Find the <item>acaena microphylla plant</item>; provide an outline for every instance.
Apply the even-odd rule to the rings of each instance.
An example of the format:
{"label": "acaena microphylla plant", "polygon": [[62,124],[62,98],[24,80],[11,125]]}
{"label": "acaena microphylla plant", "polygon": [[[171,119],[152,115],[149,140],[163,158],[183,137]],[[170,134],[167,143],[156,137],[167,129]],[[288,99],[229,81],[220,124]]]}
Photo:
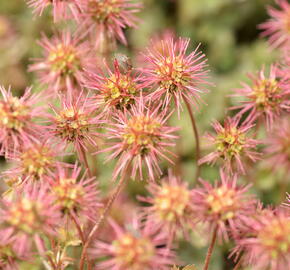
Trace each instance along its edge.
{"label": "acaena microphylla plant", "polygon": [[101,119],[101,115],[95,113],[95,109],[91,101],[88,96],[83,96],[82,92],[76,97],[61,97],[61,108],[53,107],[54,115],[50,115],[50,124],[47,128],[48,133],[48,137],[53,138],[61,145],[67,146],[72,144],[82,162],[86,162],[86,157],[84,151],[88,149],[89,146],[97,147],[97,139],[99,136],[98,129],[103,122]]}
{"label": "acaena microphylla plant", "polygon": [[219,160],[223,161],[222,162],[222,166],[227,173],[232,173],[236,171],[244,174],[246,173],[245,166],[247,160],[254,162],[259,159],[259,155],[256,149],[259,141],[253,138],[249,133],[253,125],[243,123],[239,125],[240,119],[239,117],[230,118],[228,116],[224,121],[223,125],[216,121],[212,124],[215,131],[215,134],[208,133],[206,136],[209,141],[214,145],[214,150],[209,154],[199,160],[199,164],[208,163],[214,163]]}
{"label": "acaena microphylla plant", "polygon": [[100,201],[99,191],[97,187],[97,183],[95,178],[90,178],[85,172],[81,177],[81,167],[76,164],[72,169],[63,167],[59,165],[55,173],[51,174],[51,176],[46,177],[46,182],[48,182],[50,191],[53,196],[55,200],[55,204],[59,206],[63,214],[66,215],[72,216],[77,219],[83,220],[84,217],[93,220],[95,219],[99,210],[102,205]]}
{"label": "acaena microphylla plant", "polygon": [[269,75],[265,74],[264,68],[260,70],[257,74],[249,74],[249,78],[251,79],[251,84],[243,83],[243,88],[236,90],[236,94],[232,95],[243,99],[239,102],[242,104],[233,107],[230,109],[238,109],[239,111],[237,115],[242,115],[247,113],[246,122],[252,122],[261,119],[265,119],[269,130],[272,126],[274,121],[280,117],[284,113],[289,112],[290,108],[289,96],[290,94],[289,85],[289,81],[279,77],[279,70],[276,64],[270,67]]}
{"label": "acaena microphylla plant", "polygon": [[113,221],[109,222],[115,234],[115,238],[111,243],[107,243],[97,240],[94,244],[90,251],[92,257],[96,259],[106,257],[106,259],[97,263],[98,269],[127,270],[127,269],[136,270],[147,270],[156,269],[165,270],[174,263],[174,255],[173,251],[167,249],[166,244],[166,234],[147,224],[143,224],[135,217],[130,224],[127,224],[129,228],[123,228]]}
{"label": "acaena microphylla plant", "polygon": [[86,87],[94,91],[92,98],[95,101],[98,108],[100,107],[107,116],[111,116],[113,113],[117,113],[119,110],[123,110],[130,109],[131,105],[135,104],[136,100],[140,97],[141,87],[140,79],[140,75],[135,72],[131,69],[125,69],[120,65],[118,60],[115,58],[114,65],[114,71],[107,67],[106,76],[103,71],[101,72],[88,72],[87,78],[85,82]]}
{"label": "acaena microphylla plant", "polygon": [[242,251],[241,259],[244,266],[252,266],[258,270],[266,269],[277,270],[285,270],[289,269],[290,261],[290,241],[289,237],[290,233],[290,214],[289,209],[283,209],[282,207],[275,209],[266,209],[260,212],[258,217],[254,217],[248,216],[245,222],[245,227],[243,233],[236,241],[237,245],[234,251],[239,253]]}
{"label": "acaena microphylla plant", "polygon": [[277,5],[278,3],[279,8],[277,9],[271,6],[268,8],[268,12],[271,17],[268,21],[261,24],[260,28],[264,30],[262,34],[264,36],[268,36],[270,44],[274,47],[282,47],[290,44],[290,5],[288,1],[289,0],[276,0]]}
{"label": "acaena microphylla plant", "polygon": [[150,196],[151,197],[140,197],[139,200],[148,203],[149,206],[144,207],[144,213],[147,218],[147,222],[150,226],[162,229],[167,231],[169,235],[169,241],[173,241],[177,232],[182,232],[188,238],[188,231],[194,228],[195,213],[191,202],[192,192],[189,188],[187,182],[183,182],[179,177],[175,176],[170,169],[167,176],[162,178],[159,184],[152,182],[147,186]]}
{"label": "acaena microphylla plant", "polygon": [[79,0],[26,0],[29,6],[34,9],[33,12],[35,14],[41,16],[46,8],[48,7],[52,7],[53,12],[52,10],[54,21],[55,22],[57,22],[61,20],[67,19],[71,17],[78,19],[79,17],[80,9]]}
{"label": "acaena microphylla plant", "polygon": [[43,84],[47,86],[47,90],[45,91],[56,93],[64,93],[75,94],[80,92],[81,84],[83,77],[83,70],[84,68],[88,69],[94,62],[95,58],[87,41],[82,41],[81,36],[72,35],[69,31],[65,31],[56,34],[50,39],[43,35],[42,39],[39,41],[39,45],[43,48],[43,57],[34,59],[34,64],[29,65],[29,71],[33,71],[37,73],[40,80]]}
{"label": "acaena microphylla plant", "polygon": [[237,175],[230,176],[221,170],[220,173],[220,181],[216,181],[214,185],[204,180],[200,180],[202,186],[194,189],[193,191],[191,200],[197,219],[209,226],[210,229],[215,231],[221,240],[225,240],[227,241],[237,233],[238,227],[240,222],[255,212],[256,206],[256,199],[248,193],[249,186],[241,186],[237,184]]}
{"label": "acaena microphylla plant", "polygon": [[175,39],[169,35],[167,35],[167,39],[157,42],[152,43],[151,45],[143,55],[146,65],[141,69],[144,74],[143,79],[145,85],[150,86],[149,92],[149,96],[153,101],[158,100],[162,100],[163,106],[165,108],[170,105],[170,101],[174,99],[175,107],[180,111],[182,100],[186,100],[187,102],[196,106],[199,102],[201,93],[206,92],[202,85],[207,84],[208,71],[206,68],[206,62],[205,55],[200,51],[198,46],[192,53],[187,54],[190,39],[184,38]]}
{"label": "acaena microphylla plant", "polygon": [[150,106],[150,104],[146,104],[142,97],[139,102],[134,105],[132,105],[130,111],[126,110],[113,116],[113,121],[107,129],[107,136],[110,146],[102,151],[113,151],[108,158],[108,160],[117,159],[117,164],[113,174],[113,178],[116,179],[119,174],[123,174],[123,172],[128,165],[131,164],[131,177],[134,178],[138,175],[143,180],[143,174],[142,170],[143,164],[145,165],[147,174],[150,180],[153,180],[162,174],[159,164],[159,159],[164,159],[172,163],[170,156],[175,155],[167,148],[175,145],[174,141],[178,137],[174,134],[179,128],[168,126],[167,121],[170,116],[166,110],[160,111],[160,106]]}
{"label": "acaena microphylla plant", "polygon": [[101,1],[97,0],[81,0],[80,3],[83,11],[79,18],[83,21],[81,22],[80,29],[87,31],[95,39],[94,43],[98,46],[104,42],[106,46],[110,46],[110,42],[114,44],[116,40],[118,40],[126,45],[128,43],[124,34],[124,30],[128,27],[135,27],[138,20],[134,14],[140,11],[142,5],[140,1],[128,0],[105,0]]}
{"label": "acaena microphylla plant", "polygon": [[9,87],[7,91],[4,87],[0,87],[1,96],[0,97],[0,155],[3,155],[7,157],[15,156],[16,151],[20,151],[26,143],[35,141],[38,136],[42,133],[43,127],[34,122],[35,120],[44,117],[45,114],[42,107],[36,107],[41,100],[39,94],[32,94],[31,88],[27,88],[22,96],[20,97],[13,96]]}
{"label": "acaena microphylla plant", "polygon": [[[261,25],[273,48],[280,49],[280,61],[270,67],[268,74],[263,67],[257,74],[250,75],[251,81],[235,92],[241,100],[233,105],[237,113],[232,117],[226,117],[223,123],[213,122],[213,133],[208,135],[213,151],[200,160],[199,132],[194,115],[202,101],[202,97],[210,86],[207,60],[199,45],[190,51],[190,39],[175,36],[170,30],[154,37],[146,50],[141,49],[140,63],[134,61],[135,48],[142,44],[145,36],[152,29],[145,24],[140,31],[133,31],[127,48],[120,47],[128,56],[118,53],[116,44],[127,45],[126,29],[137,27],[138,19],[136,15],[142,8],[142,0],[25,0],[37,15],[52,11],[53,22],[57,31],[51,38],[45,35],[39,42],[43,54],[30,65],[29,70],[36,73],[42,92],[34,96],[28,88],[22,97],[14,97],[9,89],[0,88],[3,97],[0,96],[0,155],[4,155],[7,170],[1,173],[0,226],[0,269],[15,270],[29,267],[53,270],[79,269],[122,270],[198,270],[193,264],[200,259],[188,249],[184,252],[184,239],[195,247],[205,243],[212,234],[203,266],[198,265],[199,270],[208,270],[216,241],[225,242],[223,248],[234,245],[232,253],[238,260],[232,270],[247,268],[258,270],[288,270],[290,263],[289,193],[286,189],[289,164],[289,99],[290,5],[287,0],[276,0],[279,9],[269,8],[271,20]],[[242,182],[272,171],[282,174],[280,194],[283,201],[278,208],[263,208],[262,203],[249,193],[249,186]],[[176,110],[179,123],[187,124],[181,113],[185,104],[188,111],[195,138],[194,152],[188,140],[178,142],[177,128],[171,117]],[[170,6],[163,3],[156,9],[150,1],[153,10],[149,17],[144,13],[144,19],[153,18],[154,24],[156,12],[165,9],[167,15],[174,15],[172,22],[183,14],[183,4],[173,0]],[[215,163],[220,171],[220,179],[214,183],[199,178],[202,163]],[[88,158],[91,153],[99,154],[108,151],[107,161],[116,161],[114,169],[102,167],[95,163],[95,157]],[[183,173],[192,169],[200,181],[194,188],[183,180]],[[113,180],[105,200],[101,200],[99,188],[103,183],[103,177]],[[270,202],[275,195],[263,183],[263,198]],[[129,179],[145,180],[145,192],[141,183],[135,183],[121,191]],[[175,251],[191,265],[186,266],[176,259]],[[1,39],[1,19],[6,14],[0,16],[0,40],[7,37],[6,23]],[[192,152],[197,166],[186,166]],[[214,267],[219,268],[232,263],[222,256],[221,264]],[[20,59],[33,52],[19,48]],[[261,149],[258,137],[265,136],[265,148]],[[203,175],[213,174],[216,168],[209,170],[205,165]],[[259,185],[255,185],[253,193],[261,194]],[[43,105],[41,101],[50,104],[49,114]],[[222,28],[213,33],[222,38]],[[246,63],[256,61],[253,53]],[[231,69],[238,75],[240,71],[230,64]],[[11,57],[18,68],[18,57]],[[203,233],[197,237],[196,232],[200,227]],[[249,166],[261,159],[259,166]],[[139,190],[138,200],[131,200]],[[223,72],[227,72],[223,65],[224,58],[220,66]],[[223,84],[227,82],[227,76],[222,76]],[[226,56],[226,63],[234,63]],[[239,173],[246,175],[238,180]],[[261,166],[270,164],[267,170]],[[177,160],[175,152],[180,154]]]}

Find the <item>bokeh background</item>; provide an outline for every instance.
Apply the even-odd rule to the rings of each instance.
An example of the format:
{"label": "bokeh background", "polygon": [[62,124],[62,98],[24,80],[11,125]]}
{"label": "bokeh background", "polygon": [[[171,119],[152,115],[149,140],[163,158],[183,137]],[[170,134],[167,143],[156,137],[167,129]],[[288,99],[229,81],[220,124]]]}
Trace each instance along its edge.
{"label": "bokeh background", "polygon": [[[201,43],[201,48],[207,56],[211,79],[214,86],[209,87],[209,93],[202,95],[206,105],[201,105],[196,114],[199,131],[201,135],[211,130],[210,124],[214,118],[222,122],[227,111],[226,109],[237,102],[229,96],[235,88],[240,87],[240,81],[248,82],[247,73],[256,71],[263,66],[267,67],[279,57],[276,51],[269,48],[267,41],[260,36],[260,32],[257,26],[268,18],[266,6],[275,2],[270,0],[143,0],[144,8],[139,15],[140,23],[136,29],[130,29],[126,32],[129,42],[129,48],[119,46],[118,51],[135,58],[139,51],[145,48],[151,38],[168,30],[175,32],[177,36],[191,37],[191,50]],[[42,32],[50,35],[57,29],[68,27],[74,28],[74,25],[61,24],[57,25],[53,24],[49,9],[42,17],[33,17],[31,9],[27,7],[25,0],[0,0],[0,84],[6,86],[12,85],[13,92],[20,95],[26,86],[33,85],[36,92],[42,90],[36,77],[31,73],[27,73],[27,68],[32,58],[41,56],[41,48],[36,44]],[[253,182],[252,192],[258,195],[265,204],[277,204],[281,202],[279,191],[280,182],[286,180],[282,172],[273,174],[265,163],[261,161],[252,166],[242,181]],[[177,150],[179,157],[178,165],[184,180],[190,182],[191,186],[195,185],[193,179],[195,169],[194,162],[194,139],[186,110],[184,110],[180,121],[174,116],[171,124],[181,126],[180,139]],[[202,263],[207,246],[207,236],[194,231],[190,243],[182,241],[178,252],[183,263],[193,263],[197,265]],[[99,179],[104,195],[111,186],[111,173],[114,166],[114,162],[103,165],[103,155],[90,158],[90,163]],[[222,270],[232,269],[231,261],[226,259],[231,244],[215,249],[211,270]],[[130,182],[123,200],[130,201],[129,205],[135,203],[136,194],[145,194],[144,183],[138,181]],[[205,165],[202,168],[202,177],[210,181],[217,179],[218,175],[218,168]],[[202,139],[202,155],[209,151],[206,141]],[[6,169],[8,165],[2,158],[0,170]],[[117,209],[119,216],[121,211]],[[69,161],[73,162],[73,157]]]}

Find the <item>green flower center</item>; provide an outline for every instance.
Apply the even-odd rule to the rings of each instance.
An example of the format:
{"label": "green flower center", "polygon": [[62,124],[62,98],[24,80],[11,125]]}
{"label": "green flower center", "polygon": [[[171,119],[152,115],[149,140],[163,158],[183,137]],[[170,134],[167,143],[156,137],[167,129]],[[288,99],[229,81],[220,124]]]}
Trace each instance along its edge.
{"label": "green flower center", "polygon": [[269,107],[273,108],[274,107],[278,104],[280,103],[280,99],[276,97],[281,91],[281,89],[280,89],[277,81],[273,79],[265,79],[257,82],[253,87],[253,92],[251,96],[251,98],[255,100],[257,107],[263,109]]}
{"label": "green flower center", "polygon": [[179,85],[180,86],[185,86],[187,85],[189,80],[190,80],[190,74],[187,73],[187,67],[184,62],[180,57],[176,57],[172,60],[169,56],[162,62],[158,62],[158,66],[155,70],[155,72],[158,76],[160,79],[160,85],[161,87],[166,89],[169,91],[173,91],[178,90]]}
{"label": "green flower center", "polygon": [[189,191],[185,187],[181,186],[175,186],[163,185],[160,190],[154,199],[154,207],[156,212],[161,219],[170,222],[175,222],[178,218],[182,218],[186,213],[186,209],[189,202]]}
{"label": "green flower center", "polygon": [[125,234],[118,239],[113,242],[113,245],[115,253],[116,259],[121,266],[125,269],[139,270],[143,270],[148,267],[151,260],[155,253],[155,248],[150,240],[146,238],[138,238],[130,234]]}
{"label": "green flower center", "polygon": [[215,143],[216,145],[217,151],[221,153],[222,154],[224,158],[231,158],[236,155],[240,154],[243,150],[246,142],[246,138],[245,134],[241,132],[236,128],[232,128],[228,130],[225,130],[217,135]]}
{"label": "green flower center", "polygon": [[84,138],[86,134],[89,130],[89,122],[88,117],[84,112],[80,110],[76,110],[72,108],[70,108],[60,112],[56,117],[55,119],[56,123],[56,131],[57,135],[69,141],[74,141],[78,138]]}
{"label": "green flower center", "polygon": [[80,62],[75,49],[74,47],[69,45],[59,44],[55,49],[51,51],[48,57],[48,61],[51,67],[51,70],[55,72],[60,72],[63,76],[72,74],[76,72],[76,71],[80,69]]}
{"label": "green flower center", "polygon": [[25,121],[29,119],[29,108],[22,103],[17,97],[11,97],[8,101],[4,102],[5,101],[0,101],[0,127],[2,127],[17,130],[15,131],[20,131],[25,125]]}
{"label": "green flower center", "polygon": [[149,150],[150,145],[155,145],[160,139],[160,134],[161,124],[156,120],[146,116],[137,116],[131,118],[128,123],[123,135],[123,139],[127,147],[136,151],[136,154],[140,154],[142,155],[146,154]]}
{"label": "green flower center", "polygon": [[123,109],[121,108],[127,107],[134,103],[134,98],[137,94],[137,87],[136,83],[133,82],[132,78],[126,75],[124,75],[120,74],[119,76],[113,75],[108,79],[104,85],[104,87],[106,90],[106,94],[104,99],[106,103],[110,103],[109,104],[114,106],[118,109]]}

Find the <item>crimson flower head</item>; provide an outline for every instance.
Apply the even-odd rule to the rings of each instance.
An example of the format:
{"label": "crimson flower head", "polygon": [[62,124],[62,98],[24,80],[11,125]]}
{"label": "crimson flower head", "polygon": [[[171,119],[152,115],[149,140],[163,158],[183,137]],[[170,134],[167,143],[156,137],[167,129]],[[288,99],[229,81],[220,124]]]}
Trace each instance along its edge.
{"label": "crimson flower head", "polygon": [[154,269],[163,270],[167,270],[170,265],[174,263],[174,253],[166,247],[166,235],[153,227],[142,223],[135,218],[127,229],[122,228],[116,223],[112,221],[110,223],[115,234],[115,238],[110,244],[100,241],[96,241],[94,246],[91,250],[91,253],[94,258],[106,257],[108,258],[97,264],[98,269],[131,270],[150,270]]}
{"label": "crimson flower head", "polygon": [[148,188],[147,188],[151,196],[146,198],[139,197],[141,201],[149,203],[151,205],[143,208],[147,218],[147,222],[153,227],[167,230],[172,241],[177,232],[182,231],[186,233],[187,229],[194,226],[194,214],[191,200],[192,194],[186,182],[182,182],[180,178],[173,175],[172,171],[169,170],[169,175],[161,180],[161,184],[159,185],[153,182],[149,183]]}
{"label": "crimson flower head", "polygon": [[264,68],[256,75],[252,74],[248,75],[252,82],[251,85],[243,83],[243,88],[236,90],[236,94],[233,96],[238,96],[244,99],[241,104],[232,108],[233,109],[240,109],[238,115],[241,115],[245,113],[249,113],[245,121],[248,122],[252,122],[257,119],[262,117],[266,119],[267,127],[270,129],[275,119],[276,119],[284,112],[289,112],[290,109],[289,94],[290,96],[289,81],[279,77],[278,75],[280,72],[276,65],[272,65],[268,76],[265,75]]}
{"label": "crimson flower head", "polygon": [[64,32],[55,35],[49,40],[45,35],[39,43],[43,50],[43,57],[35,60],[34,64],[30,65],[29,71],[36,71],[42,83],[47,85],[49,90],[51,90],[55,93],[68,91],[71,93],[77,89],[79,89],[81,85],[81,81],[83,77],[83,69],[88,68],[93,61],[93,56],[92,56],[89,44],[80,40],[80,37],[72,36],[71,32]]}
{"label": "crimson flower head", "polygon": [[[103,40],[115,42],[116,39],[120,41],[125,44],[127,43],[126,38],[124,34],[124,30],[128,27],[135,27],[138,20],[133,13],[139,12],[142,6],[139,0],[138,1],[132,0],[102,0],[104,1],[96,0],[81,0],[80,3],[83,10],[81,15],[83,20],[83,24],[81,27],[92,34],[96,39],[96,44],[98,45],[103,42]],[[106,46],[110,46],[107,43]]]}
{"label": "crimson flower head", "polygon": [[130,109],[130,105],[135,104],[136,99],[140,96],[141,87],[140,82],[140,77],[131,70],[133,69],[126,69],[125,71],[116,59],[114,62],[114,70],[111,70],[108,68],[107,76],[100,73],[89,73],[85,84],[88,88],[96,91],[93,97],[99,107],[103,108],[104,112],[109,115],[120,110]]}
{"label": "crimson flower head", "polygon": [[215,150],[206,156],[199,160],[199,164],[208,163],[214,163],[220,159],[223,163],[223,167],[228,173],[232,173],[235,169],[241,173],[245,173],[244,163],[244,159],[248,159],[254,162],[254,161],[258,160],[259,156],[255,149],[259,141],[251,138],[248,132],[252,127],[254,125],[247,124],[243,124],[239,126],[239,118],[237,117],[233,118],[227,117],[224,122],[223,126],[217,121],[213,123],[213,127],[216,133],[217,134],[207,134],[206,136],[210,142],[215,146]]}
{"label": "crimson flower head", "polygon": [[24,235],[28,236],[45,234],[54,235],[60,222],[60,210],[58,206],[54,204],[53,196],[49,193],[47,185],[34,184],[32,185],[26,186],[22,193],[16,190],[13,194],[12,200],[4,199],[2,201],[2,207],[0,210],[1,215],[0,218],[1,223],[7,228],[12,229],[15,234]]}
{"label": "crimson flower head", "polygon": [[199,101],[201,93],[205,91],[201,89],[201,84],[206,84],[206,80],[208,72],[205,68],[206,66],[206,60],[204,55],[199,51],[199,47],[189,54],[186,54],[190,40],[187,38],[180,38],[176,40],[167,34],[168,38],[159,42],[152,43],[151,46],[144,55],[144,59],[147,64],[142,70],[144,73],[144,82],[146,86],[153,87],[150,91],[149,97],[160,102],[161,98],[165,108],[173,98],[178,111],[180,110],[182,99],[185,99],[189,102],[197,105]]}
{"label": "crimson flower head", "polygon": [[273,130],[269,135],[266,141],[266,145],[265,152],[269,157],[267,160],[268,164],[274,169],[278,169],[283,168],[287,174],[290,172],[290,119],[286,117],[275,123]]}
{"label": "crimson flower head", "polygon": [[142,180],[143,179],[142,164],[145,164],[148,176],[150,180],[154,180],[155,175],[157,176],[161,175],[161,170],[158,163],[159,159],[162,158],[170,162],[171,161],[168,155],[174,155],[167,148],[175,145],[174,140],[178,137],[173,134],[177,129],[176,127],[171,127],[166,124],[166,122],[170,116],[165,110],[160,112],[160,106],[156,107],[147,107],[142,98],[141,98],[140,102],[132,106],[130,111],[123,111],[113,116],[113,120],[110,127],[108,129],[107,127],[109,142],[111,146],[102,151],[110,151],[114,152],[107,159],[118,159],[117,165],[113,174],[114,179],[127,168],[128,165],[131,165],[131,175],[134,179],[138,173]]}
{"label": "crimson flower head", "polygon": [[31,88],[27,88],[22,96],[20,97],[13,96],[10,87],[7,91],[4,87],[0,87],[0,94],[1,92],[0,101],[0,155],[4,155],[7,157],[11,156],[15,156],[16,152],[21,150],[28,142],[32,142],[40,135],[42,130],[41,126],[36,124],[33,120],[44,115],[41,107],[34,107],[40,100],[39,95],[31,94]]}
{"label": "crimson flower head", "polygon": [[230,236],[237,234],[237,229],[241,221],[255,212],[256,206],[256,200],[246,193],[249,187],[250,186],[237,186],[237,176],[235,175],[230,177],[221,170],[220,175],[220,180],[213,185],[207,181],[201,180],[202,187],[199,187],[193,190],[193,194],[191,199],[197,219],[206,224],[212,229],[217,227],[219,237],[228,240]]}
{"label": "crimson flower head", "polygon": [[28,5],[32,8],[34,9],[34,13],[41,16],[43,12],[48,6],[52,6],[53,10],[53,14],[54,22],[57,22],[64,19],[67,19],[73,15],[73,17],[77,19],[80,11],[80,6],[79,8],[78,0],[31,0],[27,0]]}
{"label": "crimson flower head", "polygon": [[236,240],[237,245],[233,252],[239,253],[243,250],[242,257],[242,261],[245,266],[251,266],[255,269],[260,270],[268,269],[275,270],[288,270],[290,263],[290,214],[289,209],[280,207],[280,208],[272,210],[273,209],[266,209],[259,214],[258,218],[249,216],[248,217],[245,223],[247,227],[241,238]]}
{"label": "crimson flower head", "polygon": [[277,4],[279,5],[279,9],[278,9],[271,7],[268,8],[268,12],[271,17],[271,19],[266,22],[261,24],[260,28],[264,30],[263,35],[269,37],[269,41],[272,46],[275,47],[280,47],[285,45],[290,44],[290,5],[288,1],[289,0],[276,0]]}
{"label": "crimson flower head", "polygon": [[91,219],[95,218],[97,210],[101,205],[99,198],[99,192],[97,188],[97,183],[95,178],[87,178],[86,172],[80,177],[81,168],[75,164],[72,172],[69,168],[65,168],[62,166],[57,166],[57,171],[53,174],[46,178],[50,186],[50,192],[54,197],[56,206],[57,204],[63,213],[72,215],[81,216],[87,217]]}
{"label": "crimson flower head", "polygon": [[100,120],[100,116],[95,114],[95,109],[90,102],[88,98],[83,96],[81,92],[77,99],[73,98],[66,97],[62,97],[62,101],[61,108],[53,108],[55,115],[51,117],[51,123],[48,127],[49,136],[57,140],[63,142],[67,146],[73,144],[81,160],[83,160],[83,152],[88,146],[92,146],[97,147],[96,139],[98,135],[97,129],[103,121]]}

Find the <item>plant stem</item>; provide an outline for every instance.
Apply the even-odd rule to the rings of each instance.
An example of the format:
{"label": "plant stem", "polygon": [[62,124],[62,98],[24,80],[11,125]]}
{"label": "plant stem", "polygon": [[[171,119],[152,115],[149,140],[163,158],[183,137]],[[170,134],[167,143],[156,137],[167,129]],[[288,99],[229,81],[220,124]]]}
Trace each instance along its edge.
{"label": "plant stem", "polygon": [[238,270],[240,268],[242,261],[242,259],[240,258],[237,263],[234,267],[233,270]]}
{"label": "plant stem", "polygon": [[114,192],[107,203],[103,212],[91,231],[83,247],[81,257],[79,270],[83,270],[86,256],[86,252],[89,245],[96,232],[97,232],[102,224],[105,220],[114,202],[118,196],[127,178],[127,170],[129,165],[127,165],[123,172],[123,173],[119,182]]}
{"label": "plant stem", "polygon": [[214,229],[210,245],[208,249],[206,257],[204,266],[203,270],[208,270],[209,265],[210,261],[213,251],[214,246],[216,241],[217,236],[218,226],[216,225]]}
{"label": "plant stem", "polygon": [[82,160],[87,170],[88,174],[88,175],[90,178],[94,176],[93,175],[90,169],[87,158],[84,146],[81,145],[80,147],[81,157],[80,156],[81,162]]}
{"label": "plant stem", "polygon": [[193,113],[190,103],[185,99],[187,98],[183,98],[184,101],[186,105],[190,118],[192,125],[194,135],[195,139],[195,143],[196,155],[195,154],[196,162],[196,167],[195,180],[198,180],[200,173],[200,166],[198,163],[198,162],[200,158],[200,143],[198,131],[196,124],[196,122]]}
{"label": "plant stem", "polygon": [[78,232],[80,238],[83,244],[85,243],[85,239],[81,228],[78,222],[73,213],[69,212],[69,215],[74,223]]}

